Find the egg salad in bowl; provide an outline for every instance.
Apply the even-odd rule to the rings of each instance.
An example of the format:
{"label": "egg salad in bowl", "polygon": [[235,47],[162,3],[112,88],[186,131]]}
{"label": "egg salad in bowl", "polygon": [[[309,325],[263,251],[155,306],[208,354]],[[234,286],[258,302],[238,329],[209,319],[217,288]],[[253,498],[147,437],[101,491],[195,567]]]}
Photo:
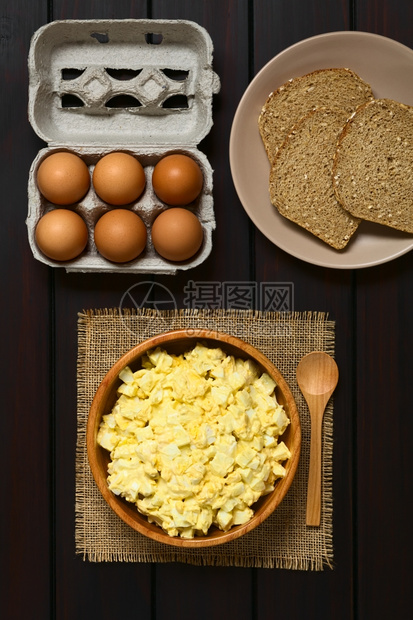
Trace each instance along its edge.
{"label": "egg salad in bowl", "polygon": [[87,429],[88,455],[94,477],[104,497],[119,516],[134,528],[154,539],[181,546],[204,546],[221,543],[239,536],[261,523],[278,505],[291,483],[299,459],[300,429],[298,416],[290,390],[271,362],[250,345],[229,335],[205,332],[189,337],[185,330],[179,330],[146,341],[124,356],[103,381],[92,404]]}

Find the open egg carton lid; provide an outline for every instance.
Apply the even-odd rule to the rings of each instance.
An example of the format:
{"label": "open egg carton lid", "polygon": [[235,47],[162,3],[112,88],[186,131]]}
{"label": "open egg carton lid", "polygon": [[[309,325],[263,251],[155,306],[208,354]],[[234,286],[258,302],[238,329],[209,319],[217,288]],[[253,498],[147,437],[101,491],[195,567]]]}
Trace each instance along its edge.
{"label": "open egg carton lid", "polygon": [[[27,223],[30,243],[35,258],[52,266],[65,267],[67,271],[103,271],[149,273],[174,273],[179,269],[188,269],[204,261],[211,251],[211,232],[215,227],[212,193],[212,169],[206,157],[195,148],[212,128],[212,97],[220,90],[220,80],[212,68],[213,44],[207,31],[196,23],[184,20],[64,20],[52,22],[40,28],[32,37],[29,54],[29,120],[37,135],[46,142],[50,150],[68,150],[87,157],[91,175],[98,155],[113,150],[122,150],[135,154],[146,168],[147,187],[140,201],[144,205],[147,226],[162,206],[150,187],[150,175],[156,162],[155,152],[161,157],[171,152],[186,153],[198,161],[204,176],[204,188],[202,194],[190,208],[199,217],[204,229],[205,242],[193,261],[177,264],[162,259],[152,248],[148,229],[148,246],[144,254],[131,264],[109,263],[99,255],[93,243],[93,214],[99,214],[99,199],[90,193],[74,208],[85,218],[92,237],[83,255],[67,264],[51,261],[40,252],[34,241],[34,229],[41,216],[53,206],[40,196],[36,183],[37,170],[46,153],[40,153],[31,167],[28,192],[29,204]],[[140,208],[138,204],[130,206],[139,214]]]}
{"label": "open egg carton lid", "polygon": [[38,30],[32,38],[29,55],[29,119],[38,136],[51,145],[89,145],[93,144],[136,145],[196,145],[208,134],[212,125],[212,95],[220,90],[219,78],[212,68],[213,45],[207,31],[196,23],[182,20],[63,20],[49,23]]}

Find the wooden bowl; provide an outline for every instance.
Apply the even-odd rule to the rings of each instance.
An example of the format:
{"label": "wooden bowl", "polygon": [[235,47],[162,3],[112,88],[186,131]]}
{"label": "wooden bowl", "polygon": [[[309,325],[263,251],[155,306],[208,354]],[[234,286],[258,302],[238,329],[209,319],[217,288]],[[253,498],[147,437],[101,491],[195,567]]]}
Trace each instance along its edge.
{"label": "wooden bowl", "polygon": [[[105,376],[96,393],[89,412],[86,437],[88,457],[92,473],[99,489],[107,503],[118,516],[133,529],[154,540],[177,547],[208,547],[231,541],[245,534],[258,526],[276,509],[286,494],[293,480],[299,460],[301,441],[301,430],[299,417],[294,399],[283,377],[269,359],[251,345],[233,336],[205,329],[183,329],[160,334],[148,339],[134,347],[117,361]],[[221,347],[225,353],[244,359],[251,358],[266,372],[277,382],[276,394],[278,402],[282,404],[291,421],[281,438],[291,451],[291,457],[285,464],[286,476],[277,481],[273,492],[260,498],[253,506],[254,515],[247,523],[233,527],[225,533],[212,525],[207,535],[188,539],[177,537],[171,537],[158,526],[148,522],[147,518],[138,511],[135,505],[114,494],[109,490],[107,482],[107,467],[110,459],[109,452],[97,444],[97,435],[102,416],[111,411],[117,398],[117,389],[121,383],[118,374],[127,365],[134,371],[140,368],[140,360],[147,351],[158,346],[162,347],[171,354],[180,354],[196,345],[200,341],[209,346]]]}

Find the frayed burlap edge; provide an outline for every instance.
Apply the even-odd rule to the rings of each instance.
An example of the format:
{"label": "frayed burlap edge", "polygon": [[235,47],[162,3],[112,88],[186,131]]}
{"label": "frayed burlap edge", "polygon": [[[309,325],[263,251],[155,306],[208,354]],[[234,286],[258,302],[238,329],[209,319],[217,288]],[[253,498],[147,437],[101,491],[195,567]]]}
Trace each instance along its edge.
{"label": "frayed burlap edge", "polygon": [[[332,525],[333,507],[332,490],[333,468],[333,401],[329,402],[325,414],[323,432],[323,515],[321,528],[309,528],[301,526],[296,542],[301,551],[290,553],[280,550],[276,553],[267,553],[266,549],[255,552],[257,546],[252,537],[272,535],[273,530],[269,530],[266,523],[244,537],[227,545],[201,550],[183,550],[150,541],[124,524],[110,511],[98,492],[88,466],[86,450],[86,430],[87,414],[91,401],[90,395],[95,389],[107,370],[97,369],[101,376],[93,378],[93,391],[90,384],[91,378],[87,363],[92,358],[93,332],[97,324],[104,323],[103,333],[110,325],[111,335],[113,329],[126,331],[122,320],[142,320],[151,322],[150,335],[180,327],[181,321],[200,322],[203,327],[225,331],[220,323],[237,321],[276,325],[293,330],[299,325],[305,325],[309,343],[303,347],[302,342],[296,354],[297,359],[311,350],[324,350],[334,356],[334,322],[328,320],[328,314],[323,312],[283,313],[248,310],[213,310],[191,309],[160,312],[149,308],[125,310],[105,309],[86,310],[78,315],[78,429],[76,452],[76,524],[75,535],[76,553],[91,562],[183,562],[200,566],[204,565],[273,568],[320,571],[327,567],[333,569],[333,536]],[[114,528],[114,536],[107,544],[90,531],[91,514],[86,514],[91,495],[96,495],[95,516],[107,513],[105,517],[110,533]],[[302,413],[306,406],[297,387],[293,385],[290,377],[289,383],[297,402],[304,430],[306,416]],[[114,347],[120,348],[118,356],[137,343],[132,333]],[[305,494],[301,488],[300,509],[305,514]],[[320,331],[319,346],[313,341],[312,332]],[[281,513],[289,495],[293,493],[294,482],[287,497],[276,512]],[[305,444],[304,439],[300,464],[304,459]],[[293,540],[297,533],[287,533]],[[231,329],[233,335],[242,335]]]}

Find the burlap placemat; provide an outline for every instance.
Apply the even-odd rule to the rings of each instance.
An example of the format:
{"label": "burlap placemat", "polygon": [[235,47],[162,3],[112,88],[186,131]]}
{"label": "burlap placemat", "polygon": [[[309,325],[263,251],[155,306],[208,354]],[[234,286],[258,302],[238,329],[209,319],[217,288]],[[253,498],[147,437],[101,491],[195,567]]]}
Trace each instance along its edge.
{"label": "burlap placemat", "polygon": [[[319,528],[305,526],[306,492],[309,457],[310,427],[308,409],[296,383],[295,370],[301,357],[314,350],[322,350],[334,355],[334,323],[323,313],[269,313],[239,310],[187,310],[162,312],[146,309],[120,313],[118,308],[80,312],[78,322],[78,429],[76,459],[76,529],[75,534],[76,552],[90,561],[171,562],[176,561],[199,565],[210,565],[278,568],[308,570],[322,570],[333,565],[332,524],[332,452],[333,406],[331,400],[325,413],[323,436],[323,469],[322,520]],[[267,355],[284,375],[296,400],[302,425],[302,451],[297,473],[289,492],[277,510],[260,526],[243,537],[224,545],[202,549],[181,549],[153,541],[134,531],[116,516],[106,504],[96,486],[88,464],[85,436],[88,411],[95,392],[102,378],[117,359],[136,344],[154,334],[179,328],[198,328],[202,327],[232,334],[249,342]]]}

